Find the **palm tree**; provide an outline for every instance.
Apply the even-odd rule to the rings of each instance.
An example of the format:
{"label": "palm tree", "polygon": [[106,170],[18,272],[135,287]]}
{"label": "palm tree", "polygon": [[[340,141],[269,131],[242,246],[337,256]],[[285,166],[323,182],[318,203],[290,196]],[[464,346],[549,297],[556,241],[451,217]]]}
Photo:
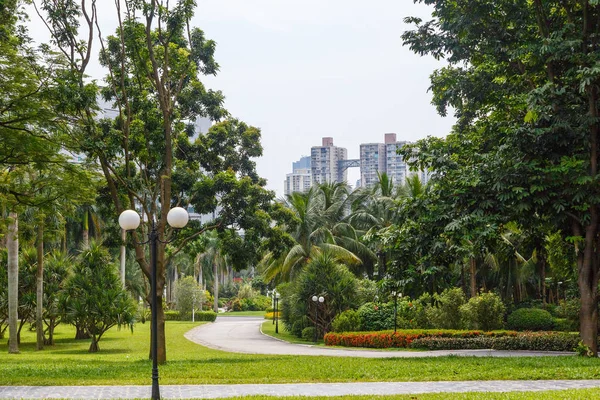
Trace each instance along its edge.
{"label": "palm tree", "polygon": [[352,226],[343,221],[344,213],[350,209],[350,205],[347,186],[339,183],[327,183],[311,189],[304,193],[293,193],[287,196],[283,202],[295,215],[297,223],[293,226],[286,227],[296,243],[279,257],[275,257],[273,253],[268,253],[263,259],[260,266],[263,271],[266,281],[271,281],[276,278],[283,280],[291,280],[298,274],[310,259],[323,251],[327,251],[334,255],[338,260],[351,265],[359,264],[362,262],[352,250],[365,249],[359,241],[357,233]]}
{"label": "palm tree", "polygon": [[195,258],[199,265],[199,269],[202,270],[208,267],[212,267],[213,273],[213,281],[214,311],[218,313],[219,280],[219,276],[225,269],[226,271],[227,264],[225,255],[222,253],[219,239],[217,233],[213,230],[202,235],[205,239],[204,246],[204,250]]}

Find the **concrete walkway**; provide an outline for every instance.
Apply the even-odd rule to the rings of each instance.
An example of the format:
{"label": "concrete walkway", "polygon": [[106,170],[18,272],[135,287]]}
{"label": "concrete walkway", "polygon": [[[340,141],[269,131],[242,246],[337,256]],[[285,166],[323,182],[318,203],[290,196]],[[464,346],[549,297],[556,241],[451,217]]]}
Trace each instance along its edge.
{"label": "concrete walkway", "polygon": [[185,337],[189,340],[207,347],[236,353],[284,355],[332,356],[345,357],[384,358],[406,358],[435,357],[452,355],[463,356],[492,357],[540,356],[555,356],[574,355],[570,352],[512,351],[501,351],[488,349],[484,350],[450,350],[428,351],[387,351],[356,349],[346,349],[326,348],[308,345],[293,344],[275,339],[261,333],[260,327],[265,320],[258,317],[233,317],[219,316],[216,322],[199,326],[186,333]]}
{"label": "concrete walkway", "polygon": [[[320,396],[413,394],[447,392],[489,392],[534,391],[593,388],[600,388],[600,380],[563,380],[559,381],[467,381],[445,382],[373,382],[367,383],[263,384],[223,385],[169,385],[160,387],[162,399],[210,399],[250,395],[267,395],[276,398],[287,396]],[[23,386],[0,387],[0,399],[43,399],[58,398],[81,399],[129,399],[150,397],[151,391],[149,386]]]}

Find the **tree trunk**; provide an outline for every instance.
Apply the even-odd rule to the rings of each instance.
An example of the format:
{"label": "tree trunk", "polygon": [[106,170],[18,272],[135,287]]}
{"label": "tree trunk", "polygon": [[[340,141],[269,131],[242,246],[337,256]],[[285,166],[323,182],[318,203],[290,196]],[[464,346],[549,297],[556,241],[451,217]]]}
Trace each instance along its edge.
{"label": "tree trunk", "polygon": [[84,210],[83,222],[82,243],[83,248],[85,249],[89,248],[89,229],[88,212]]}
{"label": "tree trunk", "polygon": [[218,313],[218,295],[219,289],[218,268],[218,263],[215,262],[213,268],[214,266],[214,309],[215,313]]}
{"label": "tree trunk", "polygon": [[99,351],[99,347],[98,340],[94,337],[92,335],[92,341],[90,345],[90,347],[88,351],[91,353],[94,353]]}
{"label": "tree trunk", "polygon": [[121,280],[123,289],[125,289],[126,279],[125,281],[126,271],[126,247],[124,243],[125,243],[126,237],[126,231],[122,229],[121,230],[121,234],[122,244],[120,247],[120,264]]}
{"label": "tree trunk", "polygon": [[477,296],[476,272],[476,260],[473,256],[469,259],[470,265],[470,294],[471,298],[473,298]]}
{"label": "tree trunk", "polygon": [[76,326],[76,332],[75,339],[78,340],[89,339],[90,337],[90,336],[85,329],[79,326]]}
{"label": "tree trunk", "polygon": [[[579,250],[577,255],[578,273],[578,283],[581,299],[580,322],[580,335],[583,342],[586,345],[592,350],[594,356],[597,356],[598,352],[597,338],[598,334],[598,300],[597,296],[598,282],[598,252],[595,246],[595,242],[597,231],[597,224],[598,220],[597,216],[596,209],[592,207],[590,224],[585,229],[585,247]],[[576,229],[574,233],[578,233]]]}
{"label": "tree trunk", "polygon": [[9,331],[9,340],[8,353],[19,353],[18,340],[18,252],[18,215],[14,212],[10,212],[9,217],[10,221],[8,227],[7,243],[8,257],[8,309]]}
{"label": "tree trunk", "polygon": [[38,223],[37,238],[37,260],[36,283],[36,350],[43,350],[44,340],[43,308],[43,296],[44,292],[43,285],[44,281],[43,277],[44,263],[44,242],[43,244],[44,227],[43,216]]}

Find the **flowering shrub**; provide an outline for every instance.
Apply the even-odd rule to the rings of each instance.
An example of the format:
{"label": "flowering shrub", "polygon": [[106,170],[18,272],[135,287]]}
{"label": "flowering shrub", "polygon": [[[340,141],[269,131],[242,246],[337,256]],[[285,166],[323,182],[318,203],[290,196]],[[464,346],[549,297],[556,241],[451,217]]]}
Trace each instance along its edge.
{"label": "flowering shrub", "polygon": [[425,338],[453,338],[459,340],[463,340],[473,338],[491,338],[507,336],[514,336],[518,333],[511,331],[501,331],[493,332],[471,331],[443,330],[403,330],[395,333],[390,331],[374,332],[357,332],[329,333],[324,336],[325,345],[336,346],[378,348],[389,348],[394,347],[398,348],[415,347],[410,345],[415,341]]}
{"label": "flowering shrub", "polygon": [[[273,320],[275,316],[275,312],[269,312],[265,313],[265,319]],[[278,311],[277,314],[279,319],[280,317],[281,319],[281,312]]]}
{"label": "flowering shrub", "polygon": [[498,338],[494,340],[492,348],[499,350],[523,350],[546,351],[573,351],[577,346],[580,339],[579,334],[575,333],[538,332],[523,332],[514,337],[506,337]]}

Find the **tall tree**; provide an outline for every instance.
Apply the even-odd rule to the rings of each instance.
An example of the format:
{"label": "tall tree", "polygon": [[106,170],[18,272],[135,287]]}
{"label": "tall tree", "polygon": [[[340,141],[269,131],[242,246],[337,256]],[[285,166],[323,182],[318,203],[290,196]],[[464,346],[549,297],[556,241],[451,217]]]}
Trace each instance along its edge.
{"label": "tall tree", "polygon": [[599,113],[600,53],[599,48],[600,6],[596,0],[496,1],[479,0],[466,2],[422,0],[433,8],[433,20],[425,22],[418,18],[408,18],[417,28],[403,35],[406,44],[417,53],[446,59],[449,65],[431,75],[434,101],[440,113],[445,114],[449,106],[455,109],[457,123],[442,155],[426,142],[415,156],[442,174],[452,171],[453,165],[471,163],[461,171],[471,172],[472,181],[459,180],[454,192],[460,199],[476,206],[480,212],[510,215],[527,227],[531,215],[546,215],[575,245],[577,254],[578,282],[581,299],[580,331],[583,342],[597,355],[598,312],[597,295],[600,261],[597,245],[600,213],[600,189],[597,184],[599,153]]}
{"label": "tall tree", "polygon": [[[172,2],[155,0],[128,2],[115,1],[115,17],[119,25],[115,34],[104,38],[97,28],[96,2],[92,0],[59,2],[40,0],[38,10],[49,28],[64,65],[56,85],[63,89],[58,98],[60,104],[56,109],[64,121],[77,122],[63,125],[69,130],[72,148],[85,153],[92,160],[97,162],[103,173],[116,212],[120,213],[126,208],[140,207],[148,230],[153,223],[160,237],[171,240],[171,234],[165,217],[172,205],[192,203],[199,213],[214,212],[219,198],[220,211],[213,226],[203,227],[193,224],[181,234],[173,256],[209,227],[218,228],[223,232],[243,228],[246,233],[244,240],[256,242],[256,237],[270,226],[269,208],[273,194],[263,189],[266,182],[256,174],[253,158],[261,155],[260,131],[234,119],[224,121],[212,127],[210,131],[194,140],[193,121],[206,116],[217,122],[229,115],[222,107],[223,95],[218,91],[207,90],[199,79],[201,75],[216,75],[219,66],[214,59],[215,42],[206,39],[202,30],[190,26],[196,3],[192,0]],[[96,121],[98,89],[95,83],[87,80],[86,75],[96,34],[100,37],[100,62],[107,70],[102,96],[113,105],[119,115],[113,120]],[[164,243],[158,244],[157,269],[158,325],[158,359],[161,364],[166,361],[164,318],[162,299],[165,283],[165,267],[168,263]],[[145,276],[150,277],[150,264],[143,247],[135,243],[136,259]],[[78,40],[80,16],[86,40]],[[140,242],[139,234],[134,234],[135,242]],[[240,256],[239,266],[247,262]]]}

